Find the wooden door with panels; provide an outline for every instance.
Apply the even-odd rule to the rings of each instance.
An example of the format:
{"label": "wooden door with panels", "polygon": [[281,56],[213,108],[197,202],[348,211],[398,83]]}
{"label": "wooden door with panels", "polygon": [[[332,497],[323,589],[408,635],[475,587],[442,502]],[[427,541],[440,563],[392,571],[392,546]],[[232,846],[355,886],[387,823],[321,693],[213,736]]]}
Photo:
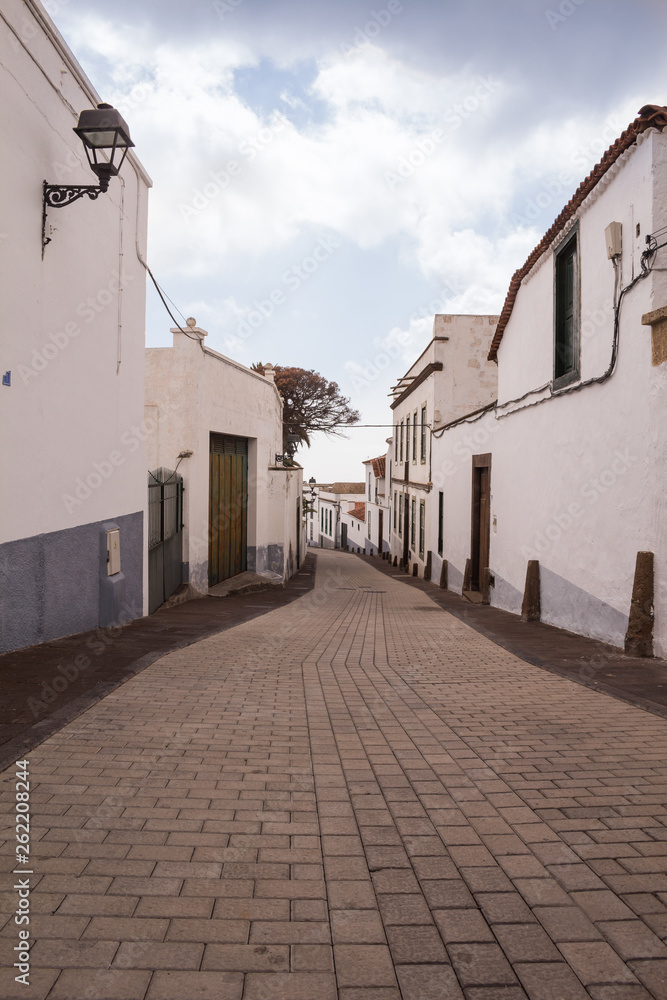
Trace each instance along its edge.
{"label": "wooden door with panels", "polygon": [[244,572],[247,568],[247,515],[248,493],[248,439],[235,436],[210,433],[209,555],[209,587]]}

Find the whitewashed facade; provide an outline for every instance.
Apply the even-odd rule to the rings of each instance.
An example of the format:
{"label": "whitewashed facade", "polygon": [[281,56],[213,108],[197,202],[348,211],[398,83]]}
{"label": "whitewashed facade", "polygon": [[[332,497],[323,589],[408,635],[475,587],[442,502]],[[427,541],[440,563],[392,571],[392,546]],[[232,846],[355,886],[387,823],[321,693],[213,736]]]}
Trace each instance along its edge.
{"label": "whitewashed facade", "polygon": [[[455,425],[433,441],[434,466],[444,477],[444,549],[451,589],[462,590],[467,560],[472,560],[479,510],[475,511],[475,480],[481,466],[490,468],[489,506],[483,514],[488,535],[488,600],[494,605],[520,614],[528,561],[539,561],[541,620],[623,647],[629,620],[637,553],[651,552],[655,560],[655,653],[667,656],[667,433],[667,247],[645,258],[646,238],[656,234],[651,246],[666,242],[662,232],[667,223],[667,109],[648,108],[622,136],[582,186],[517,277],[510,290],[492,353],[498,364],[498,405],[477,421]],[[608,257],[606,231],[613,222],[617,241],[615,262]],[[618,354],[614,366],[615,317],[618,321]],[[618,310],[619,290],[626,290]]]}
{"label": "whitewashed facade", "polygon": [[494,316],[456,315],[436,315],[434,319],[433,338],[419,357],[394,388],[395,398],[392,404],[394,430],[392,442],[391,511],[390,556],[405,568],[423,577],[431,551],[431,574],[439,573],[442,557],[438,552],[439,495],[444,480],[438,457],[433,452],[435,437],[451,421],[496,399],[497,387],[497,367],[486,359],[498,319]]}
{"label": "whitewashed facade", "polygon": [[[147,441],[149,469],[177,470],[184,480],[183,579],[195,594],[205,594],[210,587],[238,572],[272,573],[286,580],[295,572],[304,556],[306,533],[301,505],[303,472],[299,465],[289,466],[282,462],[282,432],[283,404],[269,368],[264,376],[204,346],[205,333],[190,319],[186,332],[173,328],[173,347],[146,349],[146,421],[153,431]],[[225,518],[222,500],[219,513],[212,510],[211,455],[230,451],[229,445],[245,458],[246,494],[245,510],[247,515],[242,542],[242,565],[214,575],[209,563],[210,526]]]}
{"label": "whitewashed facade", "polygon": [[[0,239],[0,269],[3,287],[2,383],[0,393],[2,482],[0,540],[0,650],[10,650],[139,617],[146,609],[145,552],[146,473],[144,413],[145,272],[137,254],[145,255],[148,177],[132,150],[106,194],[47,211],[46,234],[50,241],[42,253],[43,183],[97,185],[74,127],[82,110],[96,107],[102,101],[43,8],[36,0],[5,0],[0,23],[0,125],[3,203]],[[109,575],[107,567],[107,531],[119,531],[120,571]]]}
{"label": "whitewashed facade", "polygon": [[341,548],[347,551],[359,554],[367,552],[367,503],[363,501],[357,501],[341,511]]}
{"label": "whitewashed facade", "polygon": [[315,494],[313,517],[313,531],[308,530],[308,545],[324,548],[337,549],[346,547],[346,532],[350,522],[344,515],[352,509],[356,504],[364,499],[365,491],[365,482],[337,482],[329,484],[314,484]]}
{"label": "whitewashed facade", "polygon": [[366,518],[364,546],[366,554],[382,556],[389,552],[390,514],[388,491],[385,484],[391,476],[391,458],[387,466],[387,456],[383,455],[376,458],[367,460],[363,463],[365,470],[366,494]]}

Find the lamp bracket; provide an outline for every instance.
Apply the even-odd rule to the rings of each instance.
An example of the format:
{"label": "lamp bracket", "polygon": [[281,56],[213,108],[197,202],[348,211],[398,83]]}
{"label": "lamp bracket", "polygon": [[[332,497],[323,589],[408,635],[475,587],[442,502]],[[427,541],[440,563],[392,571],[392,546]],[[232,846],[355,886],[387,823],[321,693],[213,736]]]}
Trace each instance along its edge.
{"label": "lamp bracket", "polygon": [[51,185],[44,181],[43,186],[42,246],[42,255],[47,244],[51,242],[51,238],[46,236],[46,229],[47,207],[56,208],[71,204],[86,194],[91,200],[96,200],[100,194],[108,190],[109,178],[100,178],[100,185]]}

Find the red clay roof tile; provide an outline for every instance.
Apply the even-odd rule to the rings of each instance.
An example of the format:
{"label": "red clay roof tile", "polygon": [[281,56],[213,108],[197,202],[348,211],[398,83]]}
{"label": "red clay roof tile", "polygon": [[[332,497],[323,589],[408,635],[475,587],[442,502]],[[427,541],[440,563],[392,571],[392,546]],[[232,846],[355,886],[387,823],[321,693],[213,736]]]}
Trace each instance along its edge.
{"label": "red clay roof tile", "polygon": [[652,127],[661,129],[667,126],[667,106],[645,105],[640,109],[638,117],[628,126],[607,150],[600,161],[580,184],[575,193],[527,259],[523,266],[514,273],[491,345],[488,356],[488,360],[496,360],[497,352],[512,311],[522,281],[600,180],[622,154],[636,142],[638,135]]}

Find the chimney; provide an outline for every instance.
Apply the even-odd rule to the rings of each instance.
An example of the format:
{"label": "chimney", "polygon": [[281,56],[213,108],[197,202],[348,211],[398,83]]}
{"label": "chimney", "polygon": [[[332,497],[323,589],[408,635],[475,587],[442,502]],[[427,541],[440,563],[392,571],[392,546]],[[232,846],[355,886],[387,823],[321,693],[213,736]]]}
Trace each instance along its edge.
{"label": "chimney", "polygon": [[274,366],[269,363],[264,366],[264,377],[269,381],[275,384],[275,377]]}

